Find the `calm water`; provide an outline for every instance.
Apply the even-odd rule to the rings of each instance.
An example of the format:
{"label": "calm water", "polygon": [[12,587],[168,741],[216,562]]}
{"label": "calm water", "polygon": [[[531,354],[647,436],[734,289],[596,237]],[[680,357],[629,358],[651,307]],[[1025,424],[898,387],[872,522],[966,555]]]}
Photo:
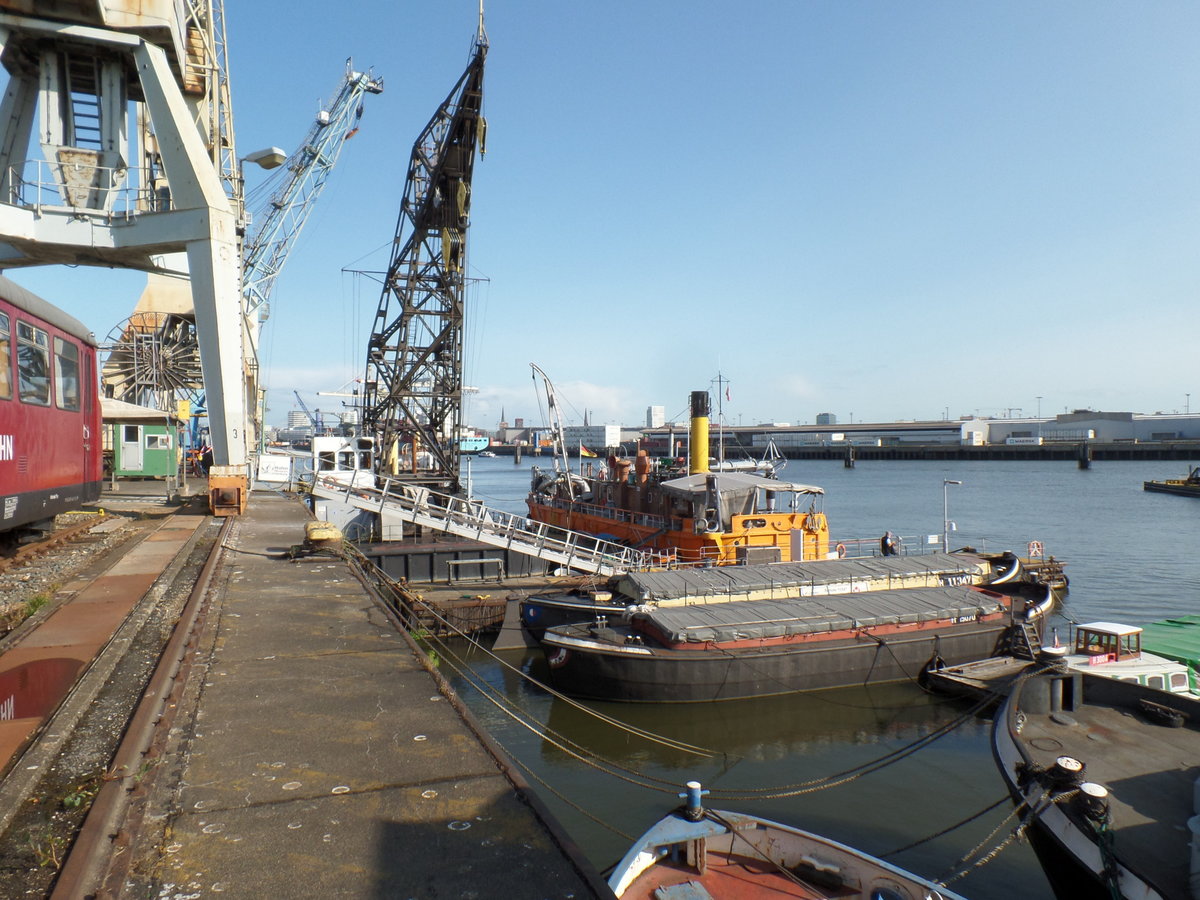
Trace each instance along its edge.
{"label": "calm water", "polygon": [[[881,759],[961,717],[966,708],[904,684],[697,706],[598,704],[594,707],[628,724],[713,751],[705,757],[649,742],[554,699],[480,653],[467,658],[473,678],[488,686],[482,692],[445,662],[442,669],[499,742],[534,774],[531,782],[599,869],[615,864],[630,842],[674,803],[674,787],[694,778],[713,788],[750,796],[712,804],[766,814],[882,855],[959,823],[1005,795],[989,751],[990,721],[973,718],[917,752],[883,768],[828,789],[801,792],[796,786]],[[1066,562],[1072,586],[1062,614],[1076,621],[1111,619],[1137,624],[1177,614],[1200,612],[1200,501],[1143,492],[1142,481],[1183,474],[1185,463],[1108,462],[1080,471],[1074,462],[861,462],[848,471],[840,461],[789,461],[785,478],[823,486],[832,535],[835,539],[875,538],[889,529],[911,541],[942,532],[944,478],[964,482],[948,488],[950,518],[958,524],[950,545],[1023,552],[1031,539]],[[1014,822],[989,835],[1012,811],[1007,803],[962,828],[892,857],[893,862],[934,878],[962,869],[957,860],[979,844],[986,851],[1003,841]],[[1023,843],[1011,843],[989,863],[952,885],[969,898],[1051,896],[1032,851]],[[470,471],[475,495],[494,506],[521,513],[531,460],[473,459]],[[537,677],[545,675],[540,653],[504,653],[505,662]],[[587,765],[563,748],[569,739],[608,762],[609,774]],[[496,703],[511,704],[536,726],[517,725]]]}

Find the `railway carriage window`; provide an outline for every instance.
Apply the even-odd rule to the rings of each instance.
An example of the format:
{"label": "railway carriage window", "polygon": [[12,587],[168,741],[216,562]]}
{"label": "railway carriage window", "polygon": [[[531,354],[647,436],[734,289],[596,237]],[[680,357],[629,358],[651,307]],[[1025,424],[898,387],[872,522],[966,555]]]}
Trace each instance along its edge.
{"label": "railway carriage window", "polygon": [[10,321],[7,314],[0,313],[0,399],[11,399],[12,395]]}
{"label": "railway carriage window", "polygon": [[40,405],[50,405],[49,338],[45,330],[34,328],[30,324],[17,320],[17,352],[19,397],[23,402]]}
{"label": "railway carriage window", "polygon": [[79,349],[77,345],[56,337],[54,340],[56,401],[59,408],[75,411],[80,409],[80,375]]}

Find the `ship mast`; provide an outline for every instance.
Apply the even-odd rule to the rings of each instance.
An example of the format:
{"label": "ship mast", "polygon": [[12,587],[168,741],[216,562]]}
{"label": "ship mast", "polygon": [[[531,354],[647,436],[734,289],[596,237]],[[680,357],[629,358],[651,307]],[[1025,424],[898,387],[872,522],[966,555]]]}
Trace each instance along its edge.
{"label": "ship mast", "polygon": [[460,491],[460,473],[463,378],[463,333],[468,234],[473,164],[477,148],[482,156],[486,129],[482,113],[484,61],[488,47],[481,9],[474,50],[467,67],[413,145],[393,247],[368,348],[363,405],[364,431],[378,436],[383,467],[410,480],[451,493]]}

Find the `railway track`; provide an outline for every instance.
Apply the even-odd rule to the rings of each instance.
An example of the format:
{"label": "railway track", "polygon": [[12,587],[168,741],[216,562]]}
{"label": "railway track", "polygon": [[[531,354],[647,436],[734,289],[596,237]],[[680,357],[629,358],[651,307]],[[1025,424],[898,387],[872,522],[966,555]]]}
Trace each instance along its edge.
{"label": "railway track", "polygon": [[[131,779],[146,775],[140,751],[117,751],[123,735],[147,734],[148,722],[160,721],[169,681],[180,670],[179,655],[170,649],[198,587],[216,565],[219,523],[202,515],[180,513],[137,525],[135,533],[92,562],[41,611],[0,642],[0,836],[0,897],[86,896],[76,889],[95,869],[72,860],[89,858],[85,848],[107,843],[113,831],[112,794],[124,795]],[[5,685],[55,682],[58,697],[33,697],[6,689]],[[27,678],[31,664],[54,677]]]}
{"label": "railway track", "polygon": [[95,514],[88,513],[87,518],[83,521],[56,529],[54,532],[40,539],[21,546],[9,554],[0,557],[0,574],[28,564],[38,557],[59,548],[64,544],[90,532],[96,525],[113,517],[101,511]]}

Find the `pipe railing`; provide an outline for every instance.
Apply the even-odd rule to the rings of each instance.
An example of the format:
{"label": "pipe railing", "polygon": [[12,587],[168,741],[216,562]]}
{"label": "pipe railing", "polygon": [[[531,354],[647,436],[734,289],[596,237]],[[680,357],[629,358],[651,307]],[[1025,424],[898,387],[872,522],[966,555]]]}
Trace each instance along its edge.
{"label": "pipe railing", "polygon": [[649,568],[655,561],[652,554],[582,533],[565,530],[486,506],[479,501],[442,493],[406,482],[385,478],[381,487],[347,484],[325,477],[317,476],[314,487],[343,498],[347,503],[378,513],[395,512],[412,522],[553,561],[565,566],[603,573]]}

